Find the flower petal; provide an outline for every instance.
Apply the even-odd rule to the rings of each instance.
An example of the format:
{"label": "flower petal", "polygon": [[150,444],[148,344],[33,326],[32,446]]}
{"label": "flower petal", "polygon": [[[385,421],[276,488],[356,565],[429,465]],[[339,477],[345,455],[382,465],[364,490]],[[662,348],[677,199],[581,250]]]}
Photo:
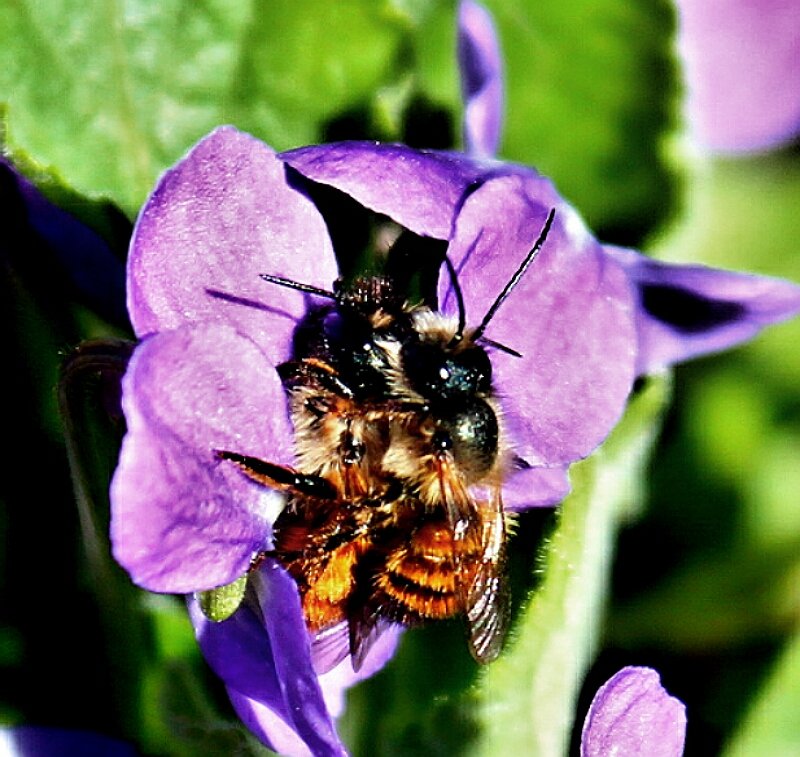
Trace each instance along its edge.
{"label": "flower petal", "polygon": [[311,180],[332,186],[344,192],[369,209],[387,215],[401,225],[418,234],[446,239],[450,236],[454,214],[467,188],[495,167],[499,169],[502,164],[481,163],[458,153],[418,150],[401,145],[370,142],[348,142],[305,147],[283,153],[279,156],[300,173]]}
{"label": "flower petal", "polygon": [[349,655],[334,668],[321,675],[319,679],[328,710],[334,718],[338,718],[344,710],[346,690],[357,683],[370,677],[382,669],[395,654],[399,641],[404,629],[399,624],[387,624],[370,648],[361,666],[357,672],[353,670],[352,660]]}
{"label": "flower petal", "polygon": [[284,697],[299,734],[310,747],[315,755],[338,754],[344,751],[339,741],[325,704],[317,677],[312,666],[309,637],[302,615],[297,587],[289,575],[274,563],[268,563],[250,578],[255,585],[260,604],[264,626],[275,650],[276,672],[283,688]]}
{"label": "flower petal", "polygon": [[[549,210],[556,207],[555,219],[539,254],[492,319],[484,335],[523,354],[521,358],[496,350],[492,356],[497,390],[500,395],[516,453],[533,467],[561,465],[587,455],[604,439],[622,413],[633,380],[636,340],[631,289],[622,269],[606,257],[573,209],[555,197],[550,183],[534,175],[511,175],[491,179],[467,197],[457,219],[455,234],[448,253],[458,272],[470,325],[477,325],[519,267],[541,233]],[[455,298],[449,296],[450,281],[442,275],[440,288],[443,311],[453,311]]]}
{"label": "flower petal", "polygon": [[725,349],[750,339],[766,326],[788,319],[800,312],[800,287],[783,280],[699,266],[665,264],[646,257],[632,250],[607,246],[604,251],[624,266],[637,292],[640,305],[638,309],[639,353],[637,369],[640,374],[656,371],[666,366],[695,356]]}
{"label": "flower petal", "polygon": [[140,214],[131,247],[128,270],[128,305],[135,332],[140,336],[203,320],[229,322],[256,341],[276,363],[289,358],[291,329],[306,310],[306,295],[262,280],[260,273],[274,274],[329,290],[338,273],[326,227],[314,204],[288,184],[284,164],[267,145],[230,127],[223,127],[210,134],[162,178]]}
{"label": "flower petal", "polygon": [[753,2],[738,0],[679,0],[679,48],[685,60],[689,119],[700,142],[712,150],[733,151],[766,149],[788,141],[800,132],[800,89],[795,85],[800,79],[800,16],[797,3],[783,0],[760,0]]}
{"label": "flower petal", "polygon": [[[287,755],[291,757],[313,757],[313,753],[289,723],[272,709],[259,700],[248,697],[233,689],[229,689],[228,694],[235,711],[245,726],[263,743],[278,755]],[[337,756],[342,752],[332,752]]]}
{"label": "flower petal", "polygon": [[230,582],[246,571],[254,553],[265,548],[271,533],[270,518],[281,496],[249,482],[233,465],[215,460],[215,450],[228,450],[284,464],[292,460],[290,427],[283,390],[275,370],[255,344],[223,324],[199,324],[147,338],[135,351],[123,381],[123,408],[129,426],[111,488],[112,515],[111,532],[115,557],[130,573],[135,582],[154,591],[181,593],[212,588]]}
{"label": "flower petal", "polygon": [[567,467],[555,467],[551,468],[532,468],[514,471],[504,483],[502,491],[504,510],[519,511],[534,507],[552,506],[559,503],[569,494],[571,487]]}
{"label": "flower petal", "polygon": [[336,734],[311,662],[308,635],[303,618],[297,588],[292,578],[273,561],[267,561],[249,577],[258,602],[258,608],[245,604],[229,620],[214,624],[204,617],[196,600],[192,599],[189,604],[190,614],[201,649],[212,667],[228,687],[232,702],[245,723],[264,743],[283,754],[343,755],[344,750]]}
{"label": "flower petal", "polygon": [[464,139],[467,153],[481,157],[490,157],[497,153],[502,127],[503,89],[502,59],[497,34],[491,14],[481,5],[471,0],[463,0],[459,6],[458,19],[458,57],[461,76],[462,98],[464,102]]}
{"label": "flower petal", "polygon": [[670,696],[661,685],[658,673],[652,669],[639,667],[625,667],[616,674],[599,689],[591,705],[584,724],[581,742],[581,757],[608,757],[612,755],[647,755],[651,757],[680,757],[683,753],[686,724],[685,707],[679,700]]}

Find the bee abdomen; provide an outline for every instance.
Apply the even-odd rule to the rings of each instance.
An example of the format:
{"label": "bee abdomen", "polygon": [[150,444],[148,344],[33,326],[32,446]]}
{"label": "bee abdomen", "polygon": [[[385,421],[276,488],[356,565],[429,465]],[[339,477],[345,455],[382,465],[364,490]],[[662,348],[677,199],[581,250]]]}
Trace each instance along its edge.
{"label": "bee abdomen", "polygon": [[469,555],[463,556],[460,573],[456,567],[454,556],[454,542],[451,530],[442,522],[430,522],[417,529],[408,541],[392,550],[388,555],[383,571],[378,572],[375,577],[378,602],[389,610],[388,614],[405,623],[413,623],[431,619],[442,619],[451,617],[463,611],[461,587],[456,584],[460,576],[464,576],[464,561],[471,562]]}

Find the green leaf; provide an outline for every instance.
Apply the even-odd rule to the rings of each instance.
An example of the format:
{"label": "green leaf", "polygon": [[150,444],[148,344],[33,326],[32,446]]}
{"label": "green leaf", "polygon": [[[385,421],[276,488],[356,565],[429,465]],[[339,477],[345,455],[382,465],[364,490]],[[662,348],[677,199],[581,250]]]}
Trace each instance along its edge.
{"label": "green leaf", "polygon": [[[672,4],[664,0],[574,0],[566,4],[560,0],[484,0],[496,18],[506,65],[505,133],[500,152],[504,158],[531,165],[555,180],[560,192],[585,215],[590,225],[625,243],[637,240],[670,214],[676,198],[674,169],[667,164],[665,142],[676,126],[677,72],[672,50],[675,22]],[[455,111],[459,110],[457,73],[451,62],[456,41],[451,7],[439,4],[425,20],[416,42],[422,88],[432,99],[446,103]]]}
{"label": "green leaf", "polygon": [[111,0],[95,3],[56,0],[46,3],[24,0],[0,5],[0,89],[6,96],[9,125],[6,137],[12,153],[24,149],[36,162],[57,168],[66,184],[87,195],[106,195],[133,215],[160,173],[181,156],[200,137],[221,123],[232,123],[255,134],[280,149],[316,141],[323,120],[367,97],[385,74],[398,43],[402,20],[369,0],[303,0],[252,0],[248,4],[231,0],[169,0],[157,4],[142,0]]}
{"label": "green leaf", "polygon": [[579,688],[596,647],[618,524],[642,501],[642,472],[659,425],[658,420],[669,393],[667,380],[652,380],[633,401],[624,419],[606,443],[592,457],[572,468],[573,493],[560,506],[558,527],[551,538],[542,559],[543,580],[514,627],[511,647],[487,669],[479,682],[478,724],[482,727],[471,755],[524,754],[536,757],[560,757],[567,752]]}
{"label": "green leaf", "polygon": [[800,599],[797,589],[799,568],[797,558],[800,541],[795,534],[793,543],[771,555],[747,546],[693,558],[661,584],[634,601],[630,601],[613,613],[611,642],[623,648],[669,649],[686,654],[738,649],[748,643],[755,645],[776,637],[794,622],[800,612]]}

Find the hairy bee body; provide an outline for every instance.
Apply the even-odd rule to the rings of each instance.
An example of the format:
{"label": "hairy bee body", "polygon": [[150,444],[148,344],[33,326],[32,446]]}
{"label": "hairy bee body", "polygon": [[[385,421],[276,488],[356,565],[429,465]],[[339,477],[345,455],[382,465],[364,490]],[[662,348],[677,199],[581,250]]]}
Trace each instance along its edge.
{"label": "hairy bee body", "polygon": [[287,491],[287,503],[274,525],[274,555],[297,582],[309,631],[316,635],[346,625],[347,647],[358,664],[378,624],[385,621],[410,625],[462,615],[466,618],[470,648],[477,661],[486,662],[497,656],[504,636],[506,609],[503,575],[505,528],[500,491],[509,456],[491,383],[491,367],[487,353],[448,318],[424,306],[408,306],[397,297],[389,280],[376,277],[357,280],[351,289],[337,292],[335,303],[312,313],[296,334],[293,360],[279,367],[295,431],[297,469],[290,471],[232,453],[221,453],[253,479]]}

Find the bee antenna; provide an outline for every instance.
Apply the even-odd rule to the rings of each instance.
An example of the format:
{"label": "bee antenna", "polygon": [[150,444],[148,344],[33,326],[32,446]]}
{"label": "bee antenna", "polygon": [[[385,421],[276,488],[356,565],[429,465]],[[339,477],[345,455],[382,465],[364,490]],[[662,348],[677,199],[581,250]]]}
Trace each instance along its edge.
{"label": "bee antenna", "polygon": [[270,283],[273,283],[288,288],[312,294],[330,299],[337,299],[337,295],[333,292],[307,284],[269,274],[260,274],[260,278]]}
{"label": "bee antenna", "polygon": [[452,285],[458,308],[458,328],[447,347],[451,347],[457,344],[462,340],[464,331],[466,326],[466,314],[463,295],[458,279],[457,273],[450,259],[445,254],[444,262],[451,280]]}
{"label": "bee antenna", "polygon": [[488,338],[484,336],[480,336],[479,339],[481,343],[488,345],[500,351],[515,357],[521,358],[523,355],[514,349],[494,340]]}
{"label": "bee antenna", "polygon": [[520,266],[507,283],[488,310],[472,336],[473,340],[479,339],[499,308],[514,288],[519,282],[529,266],[538,255],[549,233],[555,214],[554,207],[549,212],[538,238]]}

